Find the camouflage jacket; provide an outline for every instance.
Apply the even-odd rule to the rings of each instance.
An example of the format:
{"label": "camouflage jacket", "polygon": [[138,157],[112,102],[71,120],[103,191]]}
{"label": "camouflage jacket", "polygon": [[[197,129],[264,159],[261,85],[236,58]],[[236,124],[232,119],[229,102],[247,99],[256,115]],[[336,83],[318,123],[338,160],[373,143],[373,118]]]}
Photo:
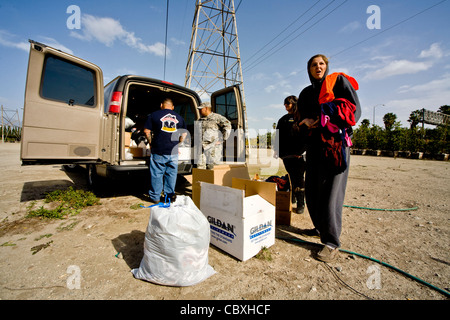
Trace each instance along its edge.
{"label": "camouflage jacket", "polygon": [[216,113],[212,113],[207,116],[199,119],[198,122],[201,127],[202,141],[203,147],[220,142],[220,143],[226,140],[230,136],[231,130],[231,122],[223,116]]}

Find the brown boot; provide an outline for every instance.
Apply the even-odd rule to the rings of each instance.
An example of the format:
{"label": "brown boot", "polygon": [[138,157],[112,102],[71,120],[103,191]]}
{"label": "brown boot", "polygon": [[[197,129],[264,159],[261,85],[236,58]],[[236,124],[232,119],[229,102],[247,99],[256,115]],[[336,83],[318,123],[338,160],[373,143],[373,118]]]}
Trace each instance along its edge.
{"label": "brown boot", "polygon": [[339,251],[339,248],[334,248],[334,249],[326,245],[324,245],[322,249],[317,253],[316,258],[317,259],[323,262],[328,262],[326,263],[332,262],[335,260],[338,255]]}

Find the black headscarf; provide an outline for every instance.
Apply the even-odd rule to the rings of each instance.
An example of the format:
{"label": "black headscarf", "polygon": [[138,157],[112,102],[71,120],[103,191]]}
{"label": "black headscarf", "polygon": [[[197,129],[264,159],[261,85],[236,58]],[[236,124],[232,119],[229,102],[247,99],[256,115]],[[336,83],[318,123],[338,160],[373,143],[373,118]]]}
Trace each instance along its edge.
{"label": "black headscarf", "polygon": [[311,57],[308,62],[307,65],[307,70],[309,78],[313,86],[313,88],[321,88],[321,85],[323,81],[328,74],[329,70],[328,62],[326,63],[327,65],[327,67],[323,77],[319,80],[320,79],[316,79],[311,75],[310,68],[311,65],[313,60],[318,57],[322,57],[322,55],[316,55],[312,57]]}

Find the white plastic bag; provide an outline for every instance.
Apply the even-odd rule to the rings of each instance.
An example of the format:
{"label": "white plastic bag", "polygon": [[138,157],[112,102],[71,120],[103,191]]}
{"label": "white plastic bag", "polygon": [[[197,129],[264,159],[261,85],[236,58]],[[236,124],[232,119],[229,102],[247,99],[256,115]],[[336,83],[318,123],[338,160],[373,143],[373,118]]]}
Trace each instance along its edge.
{"label": "white plastic bag", "polygon": [[176,286],[188,286],[198,284],[215,273],[214,269],[208,264],[208,252],[210,240],[210,224],[193,202],[189,196],[177,196],[177,200],[168,207],[153,206],[150,210],[150,217],[144,240],[144,256],[140,264],[139,268],[131,270],[135,278],[163,285]]}

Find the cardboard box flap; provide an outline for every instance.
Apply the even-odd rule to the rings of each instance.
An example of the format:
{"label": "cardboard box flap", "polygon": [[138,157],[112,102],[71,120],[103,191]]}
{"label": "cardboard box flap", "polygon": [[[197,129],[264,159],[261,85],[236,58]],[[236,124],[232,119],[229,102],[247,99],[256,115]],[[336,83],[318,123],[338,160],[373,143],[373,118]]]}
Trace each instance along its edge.
{"label": "cardboard box flap", "polygon": [[245,197],[253,196],[258,194],[264,199],[274,206],[276,205],[276,191],[277,186],[276,183],[269,182],[265,182],[249,180],[237,178],[232,178],[232,187],[238,189],[245,190]]}
{"label": "cardboard box flap", "polygon": [[274,208],[272,204],[269,203],[269,202],[259,195],[251,195],[253,196],[246,197],[244,203],[244,213],[260,214],[264,214],[269,212],[273,212]]}
{"label": "cardboard box flap", "polygon": [[228,215],[240,217],[243,217],[244,214],[243,209],[243,201],[245,197],[243,189],[241,190],[229,187],[221,186],[204,182],[200,182],[201,190],[200,200],[202,211],[204,214],[210,211],[220,211]]}
{"label": "cardboard box flap", "polygon": [[193,168],[193,184],[197,183],[200,181],[231,187],[232,185],[232,178],[236,177],[237,178],[245,179],[249,179],[248,167],[245,165],[216,165],[212,170]]}
{"label": "cardboard box flap", "polygon": [[236,164],[232,165],[217,165],[211,170],[194,168],[192,171],[192,197],[197,207],[200,207],[200,182],[203,182],[230,187],[232,186],[232,178],[250,179],[249,178],[248,168],[246,164]]}

